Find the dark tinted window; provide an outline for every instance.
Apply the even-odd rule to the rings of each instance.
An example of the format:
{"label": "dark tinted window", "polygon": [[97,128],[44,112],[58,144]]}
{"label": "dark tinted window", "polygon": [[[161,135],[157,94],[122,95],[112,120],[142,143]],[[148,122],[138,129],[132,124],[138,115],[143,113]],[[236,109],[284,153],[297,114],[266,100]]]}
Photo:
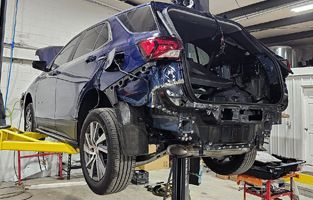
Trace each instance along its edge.
{"label": "dark tinted window", "polygon": [[209,56],[205,51],[198,47],[193,44],[189,43],[187,43],[187,58],[192,59],[193,61],[202,65],[205,65],[209,63]]}
{"label": "dark tinted window", "polygon": [[74,39],[67,45],[66,46],[56,58],[54,62],[54,68],[59,66],[70,61],[71,56],[76,45],[80,37],[78,36]]}
{"label": "dark tinted window", "polygon": [[103,25],[99,25],[91,29],[86,32],[83,38],[78,46],[78,47],[74,56],[74,59],[90,52],[93,51],[95,43],[99,35],[102,30]]}
{"label": "dark tinted window", "polygon": [[102,30],[97,39],[95,45],[94,49],[96,49],[103,45],[104,44],[109,40],[109,28],[107,23],[105,23],[104,25],[103,23],[103,27]]}
{"label": "dark tinted window", "polygon": [[134,10],[132,10],[119,16],[119,18],[126,28],[131,32],[147,32],[157,30],[157,26],[154,19],[153,14],[150,7],[149,6],[145,6],[145,7],[138,8]]}

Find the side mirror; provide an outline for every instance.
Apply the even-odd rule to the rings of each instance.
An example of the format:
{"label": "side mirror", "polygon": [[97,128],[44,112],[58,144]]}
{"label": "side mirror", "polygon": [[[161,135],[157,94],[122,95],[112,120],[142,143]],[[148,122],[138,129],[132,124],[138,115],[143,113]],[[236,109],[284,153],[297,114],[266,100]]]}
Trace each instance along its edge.
{"label": "side mirror", "polygon": [[45,61],[33,61],[32,66],[35,70],[36,69],[46,72],[50,71],[49,70],[47,67],[47,62]]}

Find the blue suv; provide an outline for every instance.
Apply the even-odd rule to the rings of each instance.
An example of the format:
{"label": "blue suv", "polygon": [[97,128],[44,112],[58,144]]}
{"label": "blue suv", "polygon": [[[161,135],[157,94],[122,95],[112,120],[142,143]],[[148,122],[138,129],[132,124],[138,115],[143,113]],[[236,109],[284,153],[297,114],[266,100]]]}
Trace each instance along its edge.
{"label": "blue suv", "polygon": [[[291,71],[277,56],[252,36],[240,25],[234,22],[192,9],[171,4],[152,2],[122,12],[91,27],[77,35],[63,49],[47,48],[37,52],[42,60],[33,62],[33,67],[44,72],[37,77],[23,96],[23,102],[25,117],[25,131],[37,131],[80,148],[82,170],[89,186],[96,194],[106,194],[115,193],[125,189],[131,178],[134,166],[150,162],[170,151],[186,157],[201,157],[208,167],[217,173],[226,175],[243,173],[251,167],[255,159],[257,149],[261,149],[265,138],[269,136],[272,125],[281,123],[281,115],[288,103],[288,97],[285,79]],[[148,144],[157,144],[157,152],[148,154]],[[44,56],[39,52],[48,52],[48,56]],[[44,57],[55,57],[49,60]]]}

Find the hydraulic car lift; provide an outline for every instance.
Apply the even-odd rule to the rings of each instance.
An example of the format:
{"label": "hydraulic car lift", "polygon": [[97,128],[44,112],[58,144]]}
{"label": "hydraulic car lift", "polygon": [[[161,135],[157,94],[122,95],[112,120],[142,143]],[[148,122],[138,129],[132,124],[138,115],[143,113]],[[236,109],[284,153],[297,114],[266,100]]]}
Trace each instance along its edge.
{"label": "hydraulic car lift", "polygon": [[32,132],[23,132],[15,128],[9,127],[11,126],[7,126],[5,127],[0,127],[0,150],[26,151],[45,152],[62,153],[75,154],[79,152],[78,149],[75,148],[68,144],[60,142],[55,142],[45,141],[41,140],[47,137],[47,136],[43,134]]}
{"label": "hydraulic car lift", "polygon": [[[62,176],[62,153],[75,154],[79,152],[79,150],[66,143],[59,142],[43,141],[48,136],[43,134],[32,132],[23,132],[15,128],[8,126],[2,126],[0,129],[0,151],[5,150],[12,150],[18,152],[18,184],[20,185],[22,184],[21,163],[21,158],[29,158],[33,157],[46,156],[56,154],[58,155],[59,163],[59,176]],[[45,152],[43,153],[33,154],[31,155],[21,156],[21,151]]]}
{"label": "hydraulic car lift", "polygon": [[172,160],[172,169],[171,169],[173,174],[172,187],[172,200],[190,200],[189,185],[189,175],[190,163],[190,159],[188,158],[181,158],[174,156]]}

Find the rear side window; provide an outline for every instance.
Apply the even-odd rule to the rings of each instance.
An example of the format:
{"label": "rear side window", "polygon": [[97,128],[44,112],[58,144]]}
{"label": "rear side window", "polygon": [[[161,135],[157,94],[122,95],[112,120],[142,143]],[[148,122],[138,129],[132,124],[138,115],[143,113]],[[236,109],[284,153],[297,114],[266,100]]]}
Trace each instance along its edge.
{"label": "rear side window", "polygon": [[97,26],[87,31],[84,36],[78,47],[74,56],[74,59],[79,57],[92,51],[93,51],[95,43],[98,37],[102,30],[103,26],[104,25],[99,25],[101,26]]}
{"label": "rear side window", "polygon": [[68,62],[69,62],[70,59],[78,41],[80,37],[81,36],[77,36],[76,38],[72,40],[69,44],[64,47],[64,48],[59,54],[56,58],[53,65],[54,65],[53,68],[55,68],[59,66]]}
{"label": "rear side window", "polygon": [[144,7],[138,8],[130,11],[126,13],[122,14],[118,17],[119,19],[127,29],[131,32],[137,33],[140,32],[149,32],[157,30],[157,26],[151,9],[149,5]]}
{"label": "rear side window", "polygon": [[109,33],[110,33],[108,24],[106,22],[104,25],[103,23],[103,27],[102,30],[97,39],[95,45],[94,49],[97,49],[103,45],[107,42],[108,42],[109,38]]}
{"label": "rear side window", "polygon": [[194,60],[192,61],[194,62],[202,65],[206,65],[208,64],[210,59],[208,54],[205,51],[198,47],[193,44],[189,43],[187,43],[187,58]]}

